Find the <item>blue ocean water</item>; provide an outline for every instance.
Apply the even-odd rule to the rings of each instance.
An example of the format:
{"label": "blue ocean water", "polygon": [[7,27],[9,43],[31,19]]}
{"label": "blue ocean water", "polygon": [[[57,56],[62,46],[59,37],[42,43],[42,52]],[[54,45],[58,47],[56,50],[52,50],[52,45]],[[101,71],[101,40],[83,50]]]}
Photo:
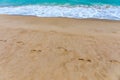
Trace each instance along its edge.
{"label": "blue ocean water", "polygon": [[29,15],[41,17],[61,17],[78,18],[90,18],[107,19],[116,20],[120,20],[120,0],[0,0],[0,14],[4,14],[17,15]]}

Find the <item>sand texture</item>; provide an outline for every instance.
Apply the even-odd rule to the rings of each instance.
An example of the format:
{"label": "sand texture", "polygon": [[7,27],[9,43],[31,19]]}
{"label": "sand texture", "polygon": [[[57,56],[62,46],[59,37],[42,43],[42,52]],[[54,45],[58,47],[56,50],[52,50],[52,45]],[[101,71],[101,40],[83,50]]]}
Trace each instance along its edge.
{"label": "sand texture", "polygon": [[74,19],[60,18],[43,18],[19,16],[14,16],[0,15],[0,80],[120,80],[120,21],[115,21],[97,20],[93,19],[81,20]]}

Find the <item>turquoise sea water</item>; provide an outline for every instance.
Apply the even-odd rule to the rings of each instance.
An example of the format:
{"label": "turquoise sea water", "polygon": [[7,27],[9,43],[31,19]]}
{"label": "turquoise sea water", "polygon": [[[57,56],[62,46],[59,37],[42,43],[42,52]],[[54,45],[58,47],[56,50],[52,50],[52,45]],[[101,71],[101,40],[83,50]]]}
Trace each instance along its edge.
{"label": "turquoise sea water", "polygon": [[29,5],[42,4],[46,4],[47,2],[48,6],[50,4],[65,4],[78,5],[84,5],[82,4],[86,5],[84,4],[88,5],[101,4],[117,5],[120,5],[120,0],[0,0],[0,6],[15,6],[19,5],[17,6],[24,5]]}
{"label": "turquoise sea water", "polygon": [[0,0],[0,14],[4,14],[17,15],[29,15],[41,17],[62,17],[79,18],[92,18],[105,19],[120,20],[120,0]]}

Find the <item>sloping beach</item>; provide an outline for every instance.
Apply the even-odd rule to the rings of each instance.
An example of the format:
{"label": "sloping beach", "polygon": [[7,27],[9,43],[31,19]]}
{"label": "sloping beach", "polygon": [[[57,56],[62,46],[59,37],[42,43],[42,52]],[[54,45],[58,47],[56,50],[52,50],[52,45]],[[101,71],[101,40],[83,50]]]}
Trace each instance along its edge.
{"label": "sloping beach", "polygon": [[120,21],[101,20],[93,19],[79,19],[57,18],[40,18],[29,16],[16,16],[0,15],[0,80],[120,80]]}

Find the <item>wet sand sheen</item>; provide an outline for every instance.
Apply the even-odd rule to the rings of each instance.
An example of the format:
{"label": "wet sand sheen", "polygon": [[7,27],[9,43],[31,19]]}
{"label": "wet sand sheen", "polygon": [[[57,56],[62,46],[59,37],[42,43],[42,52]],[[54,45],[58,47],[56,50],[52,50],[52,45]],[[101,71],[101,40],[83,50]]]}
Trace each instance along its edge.
{"label": "wet sand sheen", "polygon": [[91,19],[85,20],[81,20],[62,18],[43,18],[19,16],[13,16],[1,15],[0,18],[0,80],[120,80],[120,34],[120,22],[118,21],[95,20]]}

